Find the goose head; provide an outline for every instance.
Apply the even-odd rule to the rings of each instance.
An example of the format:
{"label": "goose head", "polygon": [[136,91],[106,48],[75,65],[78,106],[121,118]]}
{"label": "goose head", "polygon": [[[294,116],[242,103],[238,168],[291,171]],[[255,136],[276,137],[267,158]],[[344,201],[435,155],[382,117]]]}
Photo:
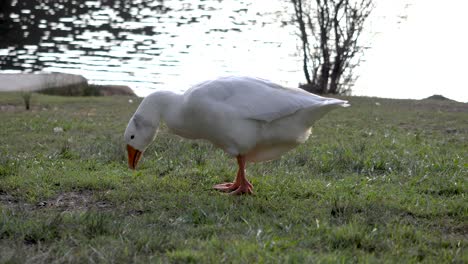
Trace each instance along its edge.
{"label": "goose head", "polygon": [[149,146],[156,136],[159,120],[154,120],[154,115],[152,119],[145,116],[144,111],[138,111],[134,115],[130,120],[127,127],[124,135],[124,139],[127,145],[128,159],[128,164],[131,169],[135,169],[145,149]]}
{"label": "goose head", "polygon": [[157,91],[145,97],[132,117],[129,122],[124,135],[124,139],[127,145],[128,159],[128,164],[131,169],[135,169],[143,153],[152,142],[156,136],[160,121],[162,120],[169,121],[173,120],[172,118],[168,118],[168,113],[173,113],[175,109],[179,106],[182,97],[179,95],[169,91]]}

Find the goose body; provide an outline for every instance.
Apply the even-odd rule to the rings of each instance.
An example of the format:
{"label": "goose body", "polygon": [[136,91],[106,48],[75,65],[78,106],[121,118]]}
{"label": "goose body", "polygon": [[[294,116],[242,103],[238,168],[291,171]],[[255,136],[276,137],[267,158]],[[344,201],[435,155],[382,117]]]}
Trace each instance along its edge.
{"label": "goose body", "polygon": [[182,94],[178,94],[166,91],[155,92],[144,99],[130,121],[125,134],[125,139],[129,153],[129,166],[134,169],[142,153],[154,138],[160,121],[164,121],[171,132],[189,139],[205,139],[225,151],[229,155],[237,158],[239,166],[239,171],[235,182],[216,185],[216,189],[228,191],[235,193],[252,193],[252,187],[245,177],[244,172],[245,163],[264,161],[277,158],[307,140],[311,132],[312,125],[329,111],[339,106],[348,106],[347,101],[315,95],[300,89],[286,88],[266,80],[248,77],[225,77],[207,81],[194,86]]}

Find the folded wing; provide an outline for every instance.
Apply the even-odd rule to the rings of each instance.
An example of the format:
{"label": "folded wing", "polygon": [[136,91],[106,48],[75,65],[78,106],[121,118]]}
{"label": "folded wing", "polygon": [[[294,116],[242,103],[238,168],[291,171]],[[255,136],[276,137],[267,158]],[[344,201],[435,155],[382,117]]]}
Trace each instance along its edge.
{"label": "folded wing", "polygon": [[319,108],[332,105],[337,105],[348,106],[347,101],[332,98],[328,98],[309,93],[300,89],[286,88],[268,81],[260,79],[243,77],[231,77],[222,79],[212,85],[217,85],[218,95],[223,102],[231,107],[241,115],[246,118],[268,122],[276,120],[295,113],[301,110]]}

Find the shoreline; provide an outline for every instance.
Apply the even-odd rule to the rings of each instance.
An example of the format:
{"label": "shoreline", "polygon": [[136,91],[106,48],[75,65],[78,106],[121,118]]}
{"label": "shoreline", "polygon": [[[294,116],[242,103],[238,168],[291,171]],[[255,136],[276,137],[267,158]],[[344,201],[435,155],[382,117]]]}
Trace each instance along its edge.
{"label": "shoreline", "polygon": [[56,72],[42,72],[38,73],[0,73],[0,92],[39,92],[48,94],[52,94],[68,96],[91,95],[101,96],[120,95],[125,95],[136,96],[135,92],[130,87],[122,85],[101,85],[89,84],[87,79],[80,75]]}

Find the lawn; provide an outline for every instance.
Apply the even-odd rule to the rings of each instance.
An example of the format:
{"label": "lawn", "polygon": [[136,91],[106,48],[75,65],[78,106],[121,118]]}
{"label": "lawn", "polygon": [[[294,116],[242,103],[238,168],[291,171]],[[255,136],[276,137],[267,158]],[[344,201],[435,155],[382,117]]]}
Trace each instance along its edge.
{"label": "lawn", "polygon": [[204,141],[189,141],[170,134],[162,126],[156,140],[146,152],[136,172],[128,170],[122,132],[141,99],[126,97],[62,97],[33,94],[30,112],[25,110],[19,93],[1,93],[0,101],[0,263],[126,263],[133,262],[148,263],[337,263],[407,263],[416,262],[439,263],[467,263],[468,223],[467,177],[468,173],[468,105],[449,101],[427,100],[419,101],[356,97],[347,97],[353,107],[335,110],[317,123],[309,141],[276,161],[247,165],[247,175],[254,186],[255,196],[230,196],[211,189],[214,184],[233,179],[237,169],[235,161]]}

